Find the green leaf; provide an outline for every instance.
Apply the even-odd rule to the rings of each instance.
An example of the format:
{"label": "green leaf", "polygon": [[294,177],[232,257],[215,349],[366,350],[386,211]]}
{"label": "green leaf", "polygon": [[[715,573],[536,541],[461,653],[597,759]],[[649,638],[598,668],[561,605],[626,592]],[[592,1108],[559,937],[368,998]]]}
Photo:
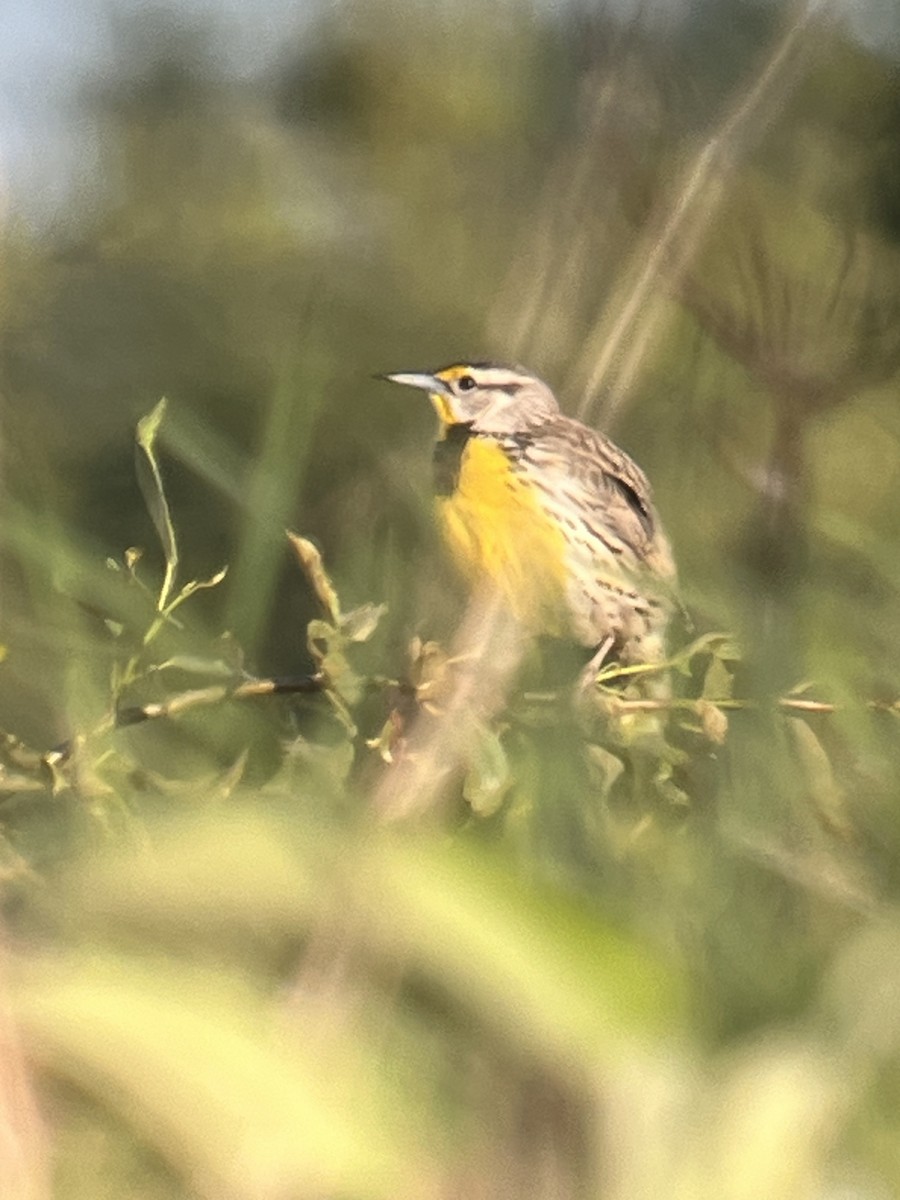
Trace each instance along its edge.
{"label": "green leaf", "polygon": [[496,732],[481,723],[472,730],[472,742],[468,759],[468,771],[463,783],[463,794],[465,799],[479,816],[489,816],[496,812],[512,782],[510,767],[499,737]]}
{"label": "green leaf", "polygon": [[165,493],[155,447],[156,438],[165,413],[166,401],[163,397],[152,411],[138,422],[136,433],[137,457],[137,477],[144,499],[162,545],[166,566],[164,577],[157,602],[157,608],[161,613],[165,608],[175,581],[178,563],[178,549],[175,531]]}
{"label": "green leaf", "polygon": [[322,660],[321,669],[329,682],[330,688],[351,704],[357,703],[360,698],[362,689],[362,682],[356,671],[352,668],[344,654],[339,651],[327,653]]}
{"label": "green leaf", "polygon": [[302,763],[306,771],[311,774],[322,790],[327,793],[344,784],[352,768],[355,756],[355,747],[348,737],[332,743],[313,742],[303,736],[299,736],[287,746],[287,755],[290,762]]}
{"label": "green leaf", "polygon": [[731,699],[733,694],[733,675],[720,657],[714,656],[711,661],[704,676],[702,695],[704,699],[714,701]]}
{"label": "green leaf", "polygon": [[791,716],[786,718],[788,729],[807,784],[807,795],[814,812],[821,823],[832,832],[845,839],[850,839],[854,835],[848,815],[843,791],[836,778],[826,750],[817,736],[805,719]]}
{"label": "green leaf", "polygon": [[720,632],[710,632],[699,637],[669,660],[666,666],[677,670],[686,676],[692,674],[692,660],[702,654],[708,654],[715,659],[720,659],[727,662],[740,661],[741,654],[731,634]]}
{"label": "green leaf", "polygon": [[326,693],[334,705],[339,717],[348,729],[355,731],[355,727],[346,709],[345,703],[356,704],[362,695],[362,680],[350,664],[344,652],[347,640],[342,630],[320,619],[312,619],[307,626],[307,643],[309,651],[317,666],[327,678],[329,685]]}
{"label": "green leaf", "polygon": [[310,540],[286,530],[288,538],[300,564],[304,571],[329,621],[335,626],[341,625],[341,612],[338,596],[324,567],[322,557],[317,547]]}
{"label": "green leaf", "polygon": [[367,603],[342,616],[340,624],[341,631],[348,640],[354,642],[366,642],[375,631],[382,617],[387,610],[386,605]]}
{"label": "green leaf", "polygon": [[235,675],[233,667],[220,659],[213,659],[195,655],[185,654],[181,654],[172,656],[164,661],[149,668],[150,672],[159,672],[169,669],[182,671],[189,674],[220,678],[231,678]]}
{"label": "green leaf", "polygon": [[[307,624],[307,642],[312,653],[319,654],[327,650],[330,645],[336,641],[340,643],[343,639],[336,627],[321,619],[315,618]],[[317,645],[321,642],[322,646]]]}
{"label": "green leaf", "polygon": [[205,580],[192,580],[186,583],[178,595],[169,606],[170,612],[198,591],[211,589],[217,587],[225,578],[228,572],[228,567],[224,566],[212,576]]}
{"label": "green leaf", "polygon": [[591,743],[586,745],[587,757],[592,779],[599,789],[600,794],[603,799],[607,799],[616,783],[621,777],[625,769],[625,764],[622,759],[614,754],[608,749],[598,744]]}

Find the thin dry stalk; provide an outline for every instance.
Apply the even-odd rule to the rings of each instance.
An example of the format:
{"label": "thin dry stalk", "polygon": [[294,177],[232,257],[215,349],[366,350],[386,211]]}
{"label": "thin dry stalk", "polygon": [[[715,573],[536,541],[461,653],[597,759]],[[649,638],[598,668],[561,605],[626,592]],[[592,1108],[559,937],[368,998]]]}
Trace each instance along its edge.
{"label": "thin dry stalk", "polygon": [[453,673],[451,689],[437,719],[419,720],[410,735],[402,760],[387,772],[374,797],[374,810],[382,819],[390,821],[434,811],[448,782],[464,763],[479,721],[490,720],[504,705],[510,678],[521,660],[524,644],[520,630],[511,617],[506,604],[496,593],[478,593],[472,597],[452,648]]}
{"label": "thin dry stalk", "polygon": [[820,6],[817,0],[808,0],[800,5],[760,71],[739,92],[728,114],[698,152],[685,174],[673,206],[658,233],[638,246],[630,271],[635,280],[623,303],[616,299],[617,312],[610,328],[605,313],[597,324],[597,336],[590,339],[575,374],[586,377],[577,415],[586,421],[592,418],[599,388],[607,388],[603,409],[604,425],[609,425],[626,400],[666,312],[659,298],[667,293],[687,266],[719,208],[728,179],[754,139],[758,138],[772,114],[801,76],[802,36]]}
{"label": "thin dry stalk", "polygon": [[549,315],[562,311],[577,291],[585,260],[591,257],[594,224],[582,218],[587,210],[596,214],[597,199],[594,195],[596,156],[622,90],[618,72],[611,72],[600,84],[592,79],[587,103],[589,109],[588,128],[579,146],[574,151],[567,146],[547,173],[537,217],[530,220],[525,251],[514,260],[487,323],[487,344],[503,344],[511,357],[540,361],[543,356],[540,348],[552,338],[554,322]]}

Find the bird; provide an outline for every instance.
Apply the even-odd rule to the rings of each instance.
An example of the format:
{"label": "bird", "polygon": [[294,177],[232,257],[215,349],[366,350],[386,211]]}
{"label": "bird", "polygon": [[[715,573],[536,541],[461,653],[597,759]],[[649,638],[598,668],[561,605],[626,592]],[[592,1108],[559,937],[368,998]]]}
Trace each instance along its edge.
{"label": "bird", "polygon": [[647,477],[634,460],[602,433],[563,413],[551,387],[523,367],[492,361],[462,362],[431,370],[384,374],[380,378],[428,393],[440,425],[433,453],[434,487],[438,525],[451,554],[471,586],[492,586],[527,633],[569,639],[593,651],[591,663],[598,667],[607,656],[626,666],[663,662],[676,576],[671,547],[657,513]]}

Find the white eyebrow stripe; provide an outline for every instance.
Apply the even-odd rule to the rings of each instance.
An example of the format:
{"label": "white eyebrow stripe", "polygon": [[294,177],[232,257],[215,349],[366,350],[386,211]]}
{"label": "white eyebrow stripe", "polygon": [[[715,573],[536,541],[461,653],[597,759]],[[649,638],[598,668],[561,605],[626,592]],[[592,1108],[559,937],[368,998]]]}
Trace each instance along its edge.
{"label": "white eyebrow stripe", "polygon": [[517,388],[528,382],[530,377],[502,368],[483,368],[472,370],[471,374],[478,384],[482,386],[492,386],[500,388]]}

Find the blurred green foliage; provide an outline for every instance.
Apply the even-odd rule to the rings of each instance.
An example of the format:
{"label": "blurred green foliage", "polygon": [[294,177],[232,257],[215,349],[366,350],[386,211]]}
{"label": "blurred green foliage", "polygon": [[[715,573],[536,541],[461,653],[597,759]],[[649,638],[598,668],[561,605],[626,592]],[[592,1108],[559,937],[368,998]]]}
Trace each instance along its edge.
{"label": "blurred green foliage", "polygon": [[[900,148],[898,67],[799,9],[796,45],[758,108],[749,100],[783,31],[777,6],[696,4],[679,29],[624,24],[592,7],[357,2],[329,9],[263,77],[234,79],[220,68],[209,32],[162,13],[119,25],[116,56],[71,102],[97,130],[97,169],[54,227],[3,226],[2,365],[0,872],[5,916],[0,1037],[9,1050],[0,1073],[0,1196],[91,1197],[631,1197],[886,1196],[898,1191],[900,780],[900,506]],[[629,709],[628,680],[609,672],[586,708],[569,700],[578,664],[564,647],[543,647],[456,721],[454,638],[467,599],[436,545],[429,512],[430,413],[371,374],[482,356],[520,358],[636,454],[655,484],[692,622],[671,646],[675,700],[663,718]],[[690,216],[660,254],[680,205]]]}

